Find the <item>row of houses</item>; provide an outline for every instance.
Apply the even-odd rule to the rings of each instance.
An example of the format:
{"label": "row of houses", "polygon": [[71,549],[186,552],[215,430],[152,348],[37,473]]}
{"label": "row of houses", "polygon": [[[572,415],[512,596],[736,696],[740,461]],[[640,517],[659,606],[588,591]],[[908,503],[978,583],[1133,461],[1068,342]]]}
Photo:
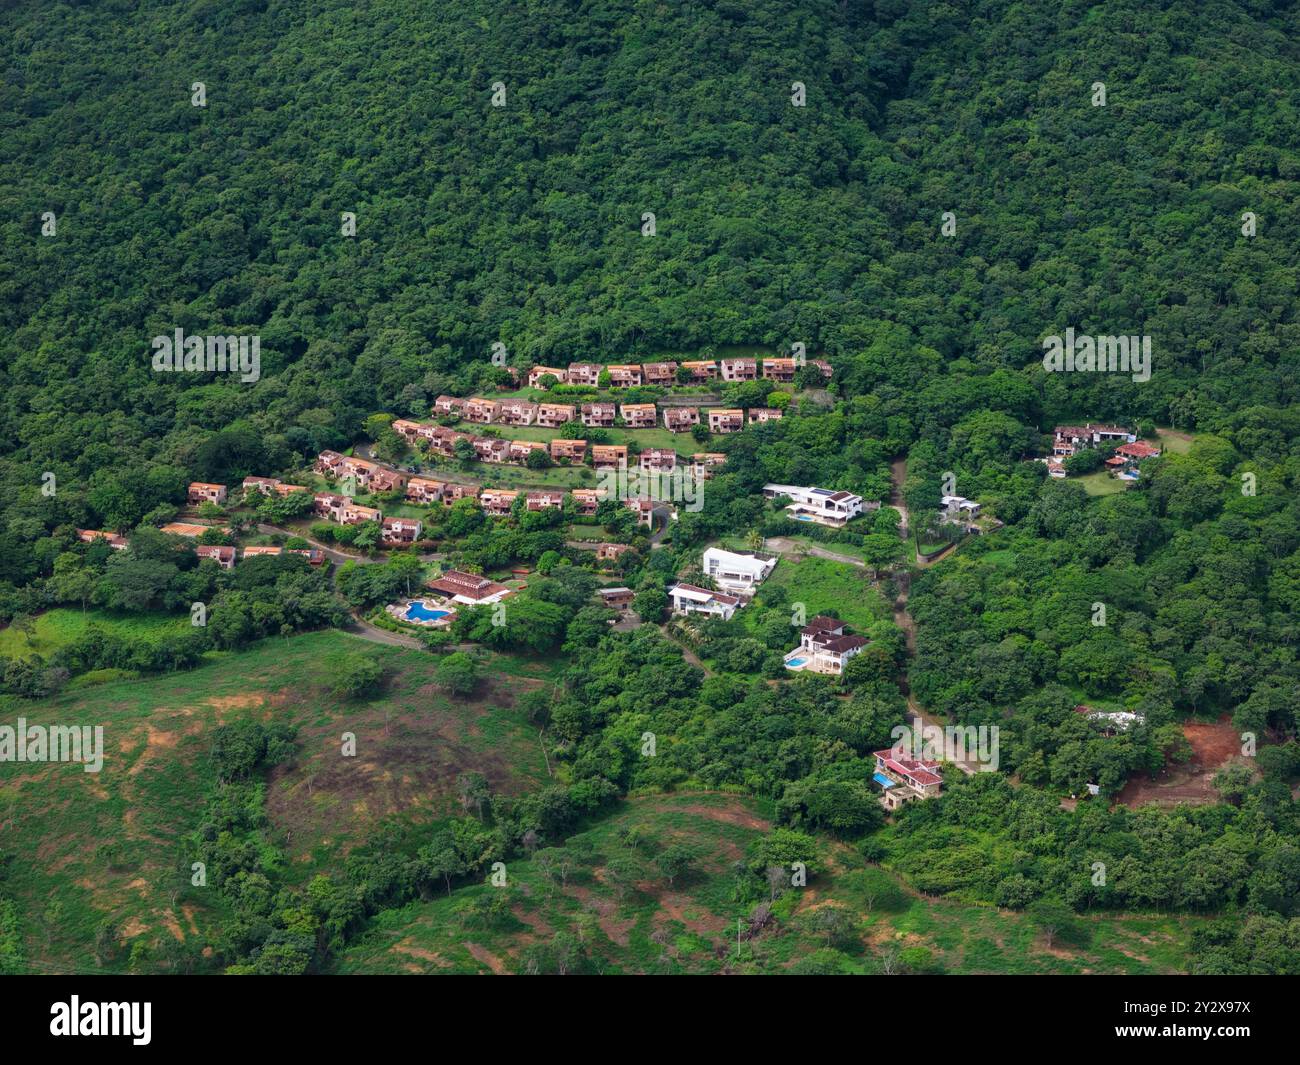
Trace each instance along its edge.
{"label": "row of houses", "polygon": [[[277,556],[284,553],[304,556],[313,566],[324,564],[324,553],[318,548],[287,548],[271,545],[245,547],[241,549],[226,545],[196,545],[195,551],[198,558],[212,558],[223,568],[232,568],[238,558]],[[77,529],[78,537],[82,542],[91,543],[104,540],[113,550],[125,550],[128,545],[127,539],[120,535],[102,530]],[[161,531],[174,535],[194,538],[213,527],[187,523],[170,523],[161,527]]]}
{"label": "row of houses", "polygon": [[[444,457],[454,457],[457,442],[464,440],[469,442],[478,460],[490,464],[524,464],[533,452],[546,452],[553,462],[585,463],[590,452],[591,464],[596,470],[626,468],[629,460],[628,445],[590,445],[583,439],[554,439],[549,442],[520,440],[510,441],[494,437],[481,437],[440,426],[400,420],[393,423],[393,429],[412,442],[421,438],[429,442],[429,450]],[[325,451],[317,458],[317,472],[337,477],[351,473],[357,477],[359,484],[366,483],[356,472],[357,466],[372,466],[376,464],[348,458],[332,451]],[[677,469],[678,459],[675,450],[664,448],[645,448],[641,453],[639,461],[641,469],[663,471]],[[726,462],[724,453],[694,453],[688,465],[703,477],[711,476],[714,468]],[[388,470],[394,487],[400,487],[403,474]]]}
{"label": "row of houses", "polygon": [[1113,475],[1125,480],[1136,480],[1138,476],[1136,467],[1143,459],[1161,456],[1161,448],[1138,439],[1136,434],[1121,426],[1089,424],[1082,426],[1056,426],[1053,431],[1052,455],[1042,459],[1046,464],[1049,477],[1062,480],[1067,474],[1063,460],[1088,449],[1114,446],[1113,452],[1105,462],[1106,469]]}
{"label": "row of houses", "polygon": [[[578,421],[586,428],[613,428],[619,419],[630,429],[654,429],[662,421],[664,428],[673,432],[686,432],[703,422],[712,433],[725,434],[740,431],[746,423],[746,411],[739,408],[664,407],[662,413],[656,403],[616,404],[612,402],[596,402],[579,404],[535,403],[520,399],[494,400],[478,397],[461,398],[443,395],[434,400],[434,414],[457,417],[474,424],[493,424],[517,427],[555,428]],[[775,408],[751,408],[748,412],[749,425],[782,419],[783,412]],[[420,435],[420,423],[400,418],[392,424],[395,431],[412,441]]]}
{"label": "row of houses", "polygon": [[[268,496],[273,494],[283,496],[308,490],[305,486],[286,483],[277,478],[249,476],[244,479],[241,486],[245,494],[255,491]],[[228,500],[228,487],[222,484],[203,482],[191,482],[187,490],[187,502],[191,505],[198,505],[208,502],[223,506]]]}
{"label": "row of houses", "polygon": [[[688,384],[702,384],[717,379],[727,382],[753,381],[760,378],[782,382],[792,382],[804,362],[793,358],[733,358],[720,360],[668,361],[638,364],[620,364],[572,363],[566,368],[538,365],[531,368],[525,376],[529,387],[538,387],[544,377],[552,377],[556,383],[598,387],[602,373],[608,373],[610,388],[625,388],[646,385],[672,386],[681,383],[679,376],[685,376]],[[826,382],[834,376],[831,364],[824,359],[807,360],[807,365],[817,368]]]}

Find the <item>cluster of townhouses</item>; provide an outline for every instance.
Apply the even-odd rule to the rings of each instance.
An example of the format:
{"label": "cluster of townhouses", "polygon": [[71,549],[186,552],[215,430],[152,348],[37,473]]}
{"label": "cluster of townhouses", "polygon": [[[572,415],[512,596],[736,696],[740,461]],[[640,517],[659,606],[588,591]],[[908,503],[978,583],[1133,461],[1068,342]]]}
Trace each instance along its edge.
{"label": "cluster of townhouses", "polygon": [[[620,422],[629,429],[652,429],[660,425],[672,432],[686,432],[703,423],[712,433],[724,435],[742,430],[746,423],[746,410],[738,408],[703,409],[691,406],[660,406],[653,402],[618,404],[611,402],[593,402],[576,404],[533,402],[519,399],[495,400],[477,397],[463,398],[443,395],[434,400],[434,414],[458,418],[473,424],[551,428],[579,422],[586,428],[611,429]],[[401,418],[393,424],[393,429],[412,441],[422,436],[431,441],[452,432],[441,426],[426,426]],[[775,408],[750,408],[747,423],[754,424],[782,419],[783,411]],[[453,438],[474,438],[465,433]]]}
{"label": "cluster of townhouses", "polygon": [[1111,425],[1094,425],[1090,423],[1083,426],[1056,426],[1053,432],[1052,455],[1039,460],[1046,463],[1049,476],[1058,479],[1067,477],[1063,460],[1088,449],[1114,446],[1113,454],[1104,462],[1108,472],[1122,480],[1134,481],[1138,479],[1137,465],[1144,459],[1161,456],[1161,448],[1137,439],[1135,433],[1123,427]]}
{"label": "cluster of townhouses", "polygon": [[862,497],[850,492],[811,487],[777,484],[766,484],[762,490],[766,499],[785,497],[791,500],[784,509],[796,520],[814,523],[839,529],[864,511],[878,510],[881,504],[877,501],[864,501]]}
{"label": "cluster of townhouses", "polygon": [[[554,439],[549,442],[520,440],[513,441],[462,432],[438,425],[400,419],[393,422],[393,430],[412,444],[419,439],[427,441],[429,451],[443,457],[454,457],[458,441],[468,441],[479,461],[492,464],[525,464],[530,453],[537,451],[546,452],[553,462],[585,463],[589,457],[595,470],[626,468],[629,462],[629,448],[625,445],[590,445],[583,439]],[[641,452],[638,464],[642,470],[671,471],[679,467],[678,455],[673,449],[647,448]],[[724,453],[699,452],[681,463],[681,467],[704,478],[711,477],[715,467],[725,463]],[[335,464],[345,457],[327,451]],[[348,460],[363,465],[366,460]]]}
{"label": "cluster of townhouses", "polygon": [[[545,377],[553,378],[556,383],[594,387],[599,385],[602,373],[608,373],[609,388],[625,388],[645,385],[672,386],[682,384],[697,385],[720,379],[725,382],[753,381],[761,378],[785,383],[792,382],[804,362],[794,358],[733,358],[720,360],[670,361],[636,364],[620,364],[572,363],[566,368],[538,365],[528,369],[525,378],[529,387],[538,387]],[[828,360],[810,359],[805,364],[818,368],[824,381],[829,381],[834,373]]]}
{"label": "cluster of townhouses", "polygon": [[[295,554],[306,558],[311,565],[318,566],[324,563],[324,553],[316,548],[287,548],[271,545],[245,547],[241,549],[225,545],[195,545],[195,553],[201,559],[213,559],[221,568],[230,569],[241,558]],[[124,550],[129,545],[125,537],[102,530],[77,529],[80,541],[88,543],[104,540],[114,550]],[[194,538],[213,527],[187,523],[170,523],[161,527],[161,531],[174,535]]]}
{"label": "cluster of townhouses", "polygon": [[[516,500],[523,496],[527,511],[562,509],[567,498],[572,498],[576,513],[581,516],[593,516],[606,493],[604,489],[532,490],[494,489],[401,472],[372,462],[327,451],[317,457],[316,472],[335,478],[354,478],[358,486],[374,490],[380,482],[386,490],[404,490],[406,502],[424,506],[438,504],[450,506],[462,499],[474,499],[487,516],[504,517],[512,513]],[[358,504],[348,495],[318,492],[314,497],[314,511],[318,516],[343,524],[356,524],[366,521],[380,521],[384,529],[384,541],[390,543],[411,543],[418,539],[423,526],[414,519],[385,518],[381,509]],[[654,508],[668,505],[648,499],[628,498],[624,504],[637,513],[638,525],[652,526]],[[725,455],[697,455],[700,468],[710,468],[725,460]],[[377,467],[385,472],[378,482],[373,470]],[[641,468],[656,468],[648,466],[643,452]],[[626,447],[619,448],[626,463]]]}

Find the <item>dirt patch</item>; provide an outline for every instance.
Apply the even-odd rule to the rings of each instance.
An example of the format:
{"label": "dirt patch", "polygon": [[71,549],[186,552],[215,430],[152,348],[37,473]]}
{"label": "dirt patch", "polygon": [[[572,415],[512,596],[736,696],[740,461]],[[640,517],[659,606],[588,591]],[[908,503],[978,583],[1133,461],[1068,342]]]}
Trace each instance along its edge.
{"label": "dirt patch", "polygon": [[467,942],[463,944],[466,950],[478,961],[482,964],[487,965],[494,974],[501,975],[508,975],[510,971],[503,959],[476,943]]}
{"label": "dirt patch", "polygon": [[138,937],[148,930],[148,926],[137,916],[133,916],[121,925],[121,936],[126,939],[133,939]]}
{"label": "dirt patch", "polygon": [[1219,802],[1219,796],[1211,784],[1215,775],[1224,765],[1240,758],[1241,739],[1227,714],[1215,722],[1185,722],[1181,728],[1192,749],[1192,757],[1187,763],[1164,768],[1153,778],[1142,775],[1131,777],[1119,794],[1117,803],[1133,808],[1148,804],[1170,807],[1180,804],[1205,805]]}
{"label": "dirt patch", "polygon": [[[441,954],[416,946],[409,937],[391,946],[391,951],[411,956],[433,964],[441,968],[448,967],[449,963],[443,960]],[[422,971],[417,965],[413,971]]]}
{"label": "dirt patch", "polygon": [[737,802],[723,806],[715,806],[704,804],[692,804],[673,807],[679,811],[701,817],[705,819],[765,832],[771,828],[770,822],[754,813],[742,804]]}
{"label": "dirt patch", "polygon": [[[520,751],[475,741],[482,731],[475,721],[514,701],[505,684],[487,683],[480,698],[458,705],[455,711],[379,703],[299,730],[298,746],[303,755],[295,765],[278,767],[271,774],[266,806],[272,822],[286,830],[294,850],[323,843],[327,837],[338,837],[346,848],[366,838],[366,827],[392,815],[408,813],[434,818],[462,812],[457,798],[457,780],[468,771],[483,774],[494,794],[514,795],[535,788],[536,782],[519,772]],[[357,757],[341,756],[341,735],[346,730],[357,737]],[[340,811],[346,811],[350,827],[343,838],[338,833]],[[528,753],[535,753],[540,767],[540,749],[533,745]]]}
{"label": "dirt patch", "polygon": [[705,937],[710,937],[720,934],[730,927],[729,919],[714,914],[710,914],[688,896],[667,892],[658,898],[659,909],[654,916],[655,923],[663,921],[676,921],[688,930]]}

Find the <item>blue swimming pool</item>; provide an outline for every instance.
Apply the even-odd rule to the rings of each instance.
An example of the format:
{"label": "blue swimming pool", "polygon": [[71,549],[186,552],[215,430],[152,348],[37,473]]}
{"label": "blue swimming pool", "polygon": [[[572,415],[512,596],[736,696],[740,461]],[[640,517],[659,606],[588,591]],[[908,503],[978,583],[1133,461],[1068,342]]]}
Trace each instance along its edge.
{"label": "blue swimming pool", "polygon": [[807,515],[795,515],[795,519],[799,521],[810,522],[814,520],[811,516]]}
{"label": "blue swimming pool", "polygon": [[896,785],[896,782],[878,772],[873,774],[873,780],[885,788],[891,788]]}
{"label": "blue swimming pool", "polygon": [[432,621],[450,616],[451,612],[447,610],[430,608],[423,602],[417,601],[409,605],[405,613],[405,617],[410,620],[425,621]]}
{"label": "blue swimming pool", "polygon": [[787,668],[797,668],[803,666],[807,660],[806,658],[796,658],[789,660],[786,664]]}

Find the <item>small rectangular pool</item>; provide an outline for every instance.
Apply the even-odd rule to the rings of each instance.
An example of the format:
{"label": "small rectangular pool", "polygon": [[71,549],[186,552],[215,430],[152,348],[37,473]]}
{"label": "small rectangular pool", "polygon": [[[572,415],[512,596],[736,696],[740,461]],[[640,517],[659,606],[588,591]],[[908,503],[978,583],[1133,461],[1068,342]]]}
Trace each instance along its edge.
{"label": "small rectangular pool", "polygon": [[786,667],[789,668],[796,669],[803,666],[807,662],[807,658],[795,658],[786,662]]}

